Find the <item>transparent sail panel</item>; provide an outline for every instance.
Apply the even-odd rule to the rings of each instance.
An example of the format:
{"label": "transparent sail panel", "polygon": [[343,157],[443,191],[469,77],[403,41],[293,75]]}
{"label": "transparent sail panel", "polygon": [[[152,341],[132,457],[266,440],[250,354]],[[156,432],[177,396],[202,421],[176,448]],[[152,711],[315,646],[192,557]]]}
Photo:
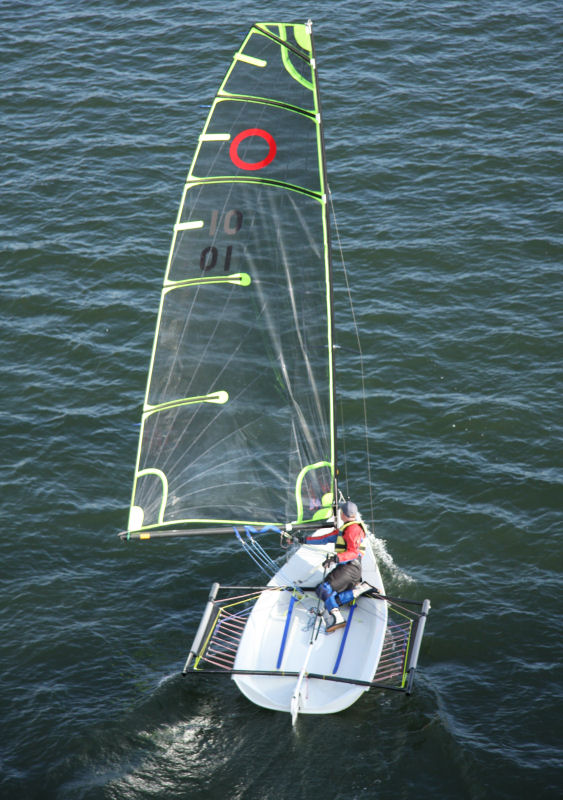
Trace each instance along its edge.
{"label": "transparent sail panel", "polygon": [[303,32],[299,37],[299,44],[295,39],[293,26],[272,25],[267,28],[276,36],[283,38],[292,48],[284,48],[254,27],[233,63],[219,94],[236,94],[262,98],[291,105],[310,111],[314,110],[313,76],[310,61],[310,42],[303,26],[295,26]]}
{"label": "transparent sail panel", "polygon": [[[271,180],[283,182],[317,192],[321,190],[317,141],[317,126],[314,118],[276,106],[270,106],[261,101],[220,100],[215,106],[213,115],[207,127],[191,176],[195,178],[218,177],[238,177],[247,178],[258,177],[262,180]],[[228,139],[217,138],[228,135]]]}

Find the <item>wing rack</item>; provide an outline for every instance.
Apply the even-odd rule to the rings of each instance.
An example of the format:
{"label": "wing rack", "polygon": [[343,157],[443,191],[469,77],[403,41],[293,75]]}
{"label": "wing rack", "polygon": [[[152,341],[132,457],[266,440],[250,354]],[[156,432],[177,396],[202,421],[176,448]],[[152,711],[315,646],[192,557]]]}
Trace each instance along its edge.
{"label": "wing rack", "polygon": [[[235,663],[238,647],[248,619],[256,602],[263,592],[296,591],[291,587],[221,586],[214,582],[211,589],[206,607],[182,672],[183,676],[200,672],[208,674],[238,675],[247,674],[292,677],[298,677],[300,673],[277,669],[254,671],[235,669]],[[361,681],[328,673],[322,674],[308,673],[308,677],[403,692],[411,694],[426,620],[430,607],[429,601],[417,602],[401,600],[397,598],[385,598],[388,605],[388,623],[382,652],[373,682]]]}

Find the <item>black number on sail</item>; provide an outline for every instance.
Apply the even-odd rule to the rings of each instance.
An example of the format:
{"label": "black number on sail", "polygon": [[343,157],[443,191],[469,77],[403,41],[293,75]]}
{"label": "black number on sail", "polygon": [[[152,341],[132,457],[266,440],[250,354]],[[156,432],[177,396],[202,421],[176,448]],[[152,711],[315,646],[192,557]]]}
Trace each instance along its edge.
{"label": "black number on sail", "polygon": [[[216,266],[218,258],[218,249],[214,246],[208,246],[202,250],[200,257],[200,269],[205,272],[208,272]],[[223,265],[223,272],[229,272],[233,247],[232,244],[226,247],[225,257]]]}
{"label": "black number on sail", "polygon": [[[226,234],[231,235],[238,233],[242,226],[243,216],[242,212],[237,209],[230,209],[225,215],[223,222],[223,229]],[[216,233],[219,214],[219,211],[215,209],[212,213],[210,229],[210,233],[213,237]]]}
{"label": "black number on sail", "polygon": [[[200,258],[200,269],[207,272],[214,268],[217,262],[218,252],[216,247],[212,246],[208,246],[202,250]],[[209,264],[208,262],[208,258],[209,254],[211,257]]]}
{"label": "black number on sail", "polygon": [[[222,225],[224,233],[230,236],[237,234],[241,230],[243,219],[243,213],[238,209],[230,209],[224,216]],[[209,272],[216,267],[219,256],[218,248],[214,246],[208,246],[202,250],[200,257],[200,269],[205,272]],[[211,237],[216,235],[219,218],[219,211],[214,209],[211,216],[210,231]],[[223,272],[229,272],[233,246],[227,245],[223,265]]]}

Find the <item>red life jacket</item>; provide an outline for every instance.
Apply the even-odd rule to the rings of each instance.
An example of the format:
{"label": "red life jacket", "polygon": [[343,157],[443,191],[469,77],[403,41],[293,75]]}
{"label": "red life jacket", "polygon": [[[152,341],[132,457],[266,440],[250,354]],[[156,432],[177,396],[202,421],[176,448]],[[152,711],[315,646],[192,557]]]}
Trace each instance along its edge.
{"label": "red life jacket", "polygon": [[363,533],[359,548],[358,557],[362,557],[365,552],[365,538],[367,534],[367,530],[363,521],[351,520],[344,524],[339,531],[335,544],[335,553],[341,553],[346,552],[349,548],[343,536],[345,530],[352,525],[358,525],[361,529]]}

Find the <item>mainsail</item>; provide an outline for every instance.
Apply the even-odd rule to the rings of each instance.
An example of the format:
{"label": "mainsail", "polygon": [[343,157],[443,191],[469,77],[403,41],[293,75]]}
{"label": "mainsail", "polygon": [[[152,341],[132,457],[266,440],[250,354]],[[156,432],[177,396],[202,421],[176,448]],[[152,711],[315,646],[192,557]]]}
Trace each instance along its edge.
{"label": "mainsail", "polygon": [[235,524],[266,525],[327,519],[334,511],[336,465],[333,404],[332,307],[326,177],[318,89],[311,25],[255,24],[236,54],[213,102],[187,178],[174,230],[162,292],[143,413],[127,535],[145,537],[152,531]]}

